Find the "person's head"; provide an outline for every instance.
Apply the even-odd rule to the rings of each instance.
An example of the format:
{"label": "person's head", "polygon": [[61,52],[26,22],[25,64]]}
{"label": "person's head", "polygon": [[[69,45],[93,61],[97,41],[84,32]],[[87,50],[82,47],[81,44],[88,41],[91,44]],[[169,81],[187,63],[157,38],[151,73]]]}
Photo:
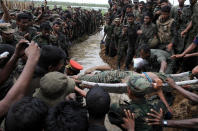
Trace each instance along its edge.
{"label": "person's head", "polygon": [[153,2],[147,2],[146,5],[146,9],[150,11],[151,11],[153,6]]}
{"label": "person's head", "polygon": [[120,24],[120,18],[118,17],[119,18],[115,18],[114,21],[116,26],[119,26]]}
{"label": "person's head", "polygon": [[75,130],[82,131],[87,131],[88,127],[88,123],[87,110],[84,108],[78,103],[74,101],[64,101],[66,102],[62,102],[53,108],[49,110],[49,112],[45,123],[45,127],[44,130],[47,131],[77,131]]}
{"label": "person's head", "polygon": [[141,45],[139,49],[140,51],[140,57],[144,59],[148,59],[150,56],[150,47],[146,44],[142,44],[142,47]]}
{"label": "person's head", "polygon": [[160,0],[160,5],[162,9],[164,6],[168,6],[169,4],[168,0]]}
{"label": "person's head", "polygon": [[106,18],[106,24],[109,24],[107,25],[111,24],[111,22],[110,18]]}
{"label": "person's head", "polygon": [[8,41],[10,41],[14,39],[14,35],[15,31],[14,28],[13,30],[10,23],[0,23],[0,34],[3,40]]}
{"label": "person's head", "polygon": [[66,74],[69,76],[71,76],[79,74],[82,69],[83,71],[83,67],[77,62],[73,60],[71,60],[68,62],[67,63],[65,70]]}
{"label": "person's head", "polygon": [[17,15],[17,19],[16,20],[17,24],[19,27],[20,28],[23,30],[27,29],[29,27],[31,20],[32,15],[31,17],[30,14],[26,13],[21,13]]}
{"label": "person's head", "polygon": [[69,93],[74,93],[75,83],[73,79],[71,79],[64,74],[59,72],[52,72],[48,73],[40,79],[40,87],[33,96],[42,100],[50,107],[52,107],[59,103],[63,101],[65,101],[67,95],[71,94]]}
{"label": "person's head", "polygon": [[127,20],[127,21],[129,24],[133,24],[134,22],[134,16],[131,12],[129,15],[128,13]]}
{"label": "person's head", "polygon": [[141,11],[144,7],[145,3],[142,1],[141,1],[138,6],[140,10],[141,8]]}
{"label": "person's head", "polygon": [[138,98],[142,99],[140,98],[144,98],[144,96],[148,93],[152,92],[153,88],[152,89],[152,84],[145,78],[142,76],[138,74],[134,74],[130,77],[129,78],[127,83],[127,87],[128,95],[130,99]]}
{"label": "person's head", "polygon": [[116,10],[117,8],[117,4],[115,2],[112,7],[113,10]]}
{"label": "person's head", "polygon": [[41,51],[41,55],[38,63],[38,67],[39,67],[47,71],[47,72],[58,71],[62,71],[63,68],[64,70],[64,62],[66,58],[66,54],[65,53],[62,49],[55,46],[47,45],[43,46],[42,45]]}
{"label": "person's head", "polygon": [[152,22],[153,14],[150,12],[146,12],[144,15],[144,24],[146,24],[146,25],[151,23]]}
{"label": "person's head", "polygon": [[161,8],[161,17],[163,20],[167,20],[170,16],[170,12],[171,10],[170,6],[163,6],[165,7]]}
{"label": "person's head", "polygon": [[184,6],[185,0],[178,0],[179,6]]}
{"label": "person's head", "polygon": [[197,3],[197,0],[189,0],[191,5],[195,5],[193,4]]}
{"label": "person's head", "polygon": [[5,122],[5,131],[41,131],[44,129],[44,125],[46,117],[48,112],[48,108],[45,104],[45,103],[40,100],[36,98],[29,97],[25,97],[16,103],[9,109]]}
{"label": "person's head", "polygon": [[110,107],[110,97],[108,93],[104,91],[104,89],[100,87],[96,86],[92,88],[91,88],[87,94],[86,97],[86,103],[89,114],[89,117],[95,120],[103,120],[105,116],[109,111]]}
{"label": "person's head", "polygon": [[57,21],[53,23],[53,31],[57,33],[60,31],[61,27],[61,23]]}
{"label": "person's head", "polygon": [[137,8],[139,3],[139,0],[133,0],[133,1],[135,8]]}
{"label": "person's head", "polygon": [[132,6],[131,5],[127,5],[126,9],[126,13],[128,13],[132,12]]}
{"label": "person's head", "polygon": [[7,57],[2,60],[0,60],[0,68],[3,68],[10,59],[14,53],[15,50],[13,46],[6,44],[0,44],[0,54],[5,53],[3,52],[8,52],[9,53]]}
{"label": "person's head", "polygon": [[49,22],[44,22],[40,25],[40,29],[43,37],[48,38],[50,35],[52,29]]}

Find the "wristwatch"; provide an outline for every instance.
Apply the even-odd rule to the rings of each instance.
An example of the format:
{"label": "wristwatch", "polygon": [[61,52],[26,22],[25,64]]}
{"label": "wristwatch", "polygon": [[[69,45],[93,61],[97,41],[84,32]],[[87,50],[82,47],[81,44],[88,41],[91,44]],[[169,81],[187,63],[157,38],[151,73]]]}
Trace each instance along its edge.
{"label": "wristwatch", "polygon": [[165,119],[163,122],[164,127],[165,126],[166,127],[168,123]]}

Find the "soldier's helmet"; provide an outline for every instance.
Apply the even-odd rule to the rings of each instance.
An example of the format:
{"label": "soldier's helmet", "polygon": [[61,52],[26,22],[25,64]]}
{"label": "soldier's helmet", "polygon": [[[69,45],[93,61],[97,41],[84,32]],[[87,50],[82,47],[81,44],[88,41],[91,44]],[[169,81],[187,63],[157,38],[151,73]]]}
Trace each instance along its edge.
{"label": "soldier's helmet", "polygon": [[151,90],[153,90],[152,84],[145,78],[143,76],[136,74],[132,74],[134,75],[131,75],[127,83],[127,84],[129,88],[135,96],[144,96],[146,94],[151,92]]}

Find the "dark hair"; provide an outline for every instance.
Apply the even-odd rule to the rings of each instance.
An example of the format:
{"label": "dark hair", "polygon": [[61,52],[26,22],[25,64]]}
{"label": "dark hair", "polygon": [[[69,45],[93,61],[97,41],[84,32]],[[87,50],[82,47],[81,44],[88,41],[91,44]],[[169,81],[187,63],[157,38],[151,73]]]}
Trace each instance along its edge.
{"label": "dark hair", "polygon": [[149,45],[145,44],[142,44],[139,48],[139,50],[143,50],[145,54],[146,53],[149,53],[150,55],[150,49]]}
{"label": "dark hair", "polygon": [[44,130],[47,131],[77,131],[75,130],[82,131],[87,131],[88,127],[88,123],[87,110],[78,103],[75,101],[64,101],[66,102],[62,102],[56,106],[49,110],[49,112],[45,123],[45,127]]}
{"label": "dark hair", "polygon": [[133,17],[134,19],[134,14],[132,13],[130,13],[126,16],[129,17]]}
{"label": "dark hair", "polygon": [[43,30],[51,30],[52,29],[49,22],[44,22],[42,23],[41,23],[40,28],[41,32]]}
{"label": "dark hair", "polygon": [[145,3],[144,1],[140,1],[139,4],[142,4],[144,7]]}
{"label": "dark hair", "polygon": [[153,17],[153,13],[152,13],[148,11],[149,12],[145,12],[144,14],[144,18],[146,16],[150,17],[151,20]]}
{"label": "dark hair", "polygon": [[58,21],[55,21],[53,24],[53,26],[57,24],[57,25],[61,25],[62,24]]}
{"label": "dark hair", "polygon": [[16,19],[17,21],[21,21],[23,19],[27,19],[29,20],[34,17],[28,13],[23,13],[25,12],[18,14]]}
{"label": "dark hair", "polygon": [[126,8],[132,8],[132,5],[127,5]]}
{"label": "dark hair", "polygon": [[45,46],[42,46],[41,50],[41,54],[38,64],[38,66],[44,69],[48,70],[48,68],[50,65],[55,67],[56,66],[58,65],[60,61],[64,59],[64,60],[66,59],[66,55],[64,51],[62,49],[55,46],[47,45],[43,45]]}
{"label": "dark hair", "polygon": [[166,2],[164,3],[168,3],[168,0],[160,0],[160,4]]}
{"label": "dark hair", "polygon": [[161,12],[163,12],[170,13],[171,9],[171,7],[169,6],[165,6],[161,8]]}
{"label": "dark hair", "polygon": [[9,110],[6,118],[5,125],[5,131],[42,131],[44,127],[45,119],[47,115],[48,111],[48,108],[43,101],[42,101],[37,98],[29,97],[25,97],[12,106]]}
{"label": "dark hair", "polygon": [[94,87],[90,89],[86,96],[86,101],[87,107],[89,114],[89,116],[95,119],[99,119],[104,118],[107,113],[109,112],[110,106],[110,97],[108,93],[104,91],[104,89],[100,87]]}
{"label": "dark hair", "polygon": [[7,58],[4,59],[0,64],[0,68],[3,68],[10,59],[14,53],[15,49],[14,47],[8,44],[0,44],[0,54],[1,54],[5,52],[9,52],[9,56],[8,54]]}

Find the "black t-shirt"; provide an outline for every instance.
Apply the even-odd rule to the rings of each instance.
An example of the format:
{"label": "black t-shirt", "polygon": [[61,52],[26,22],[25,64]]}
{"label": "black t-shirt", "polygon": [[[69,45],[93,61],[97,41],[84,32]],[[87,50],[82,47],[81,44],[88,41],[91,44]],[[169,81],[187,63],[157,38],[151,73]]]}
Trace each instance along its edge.
{"label": "black t-shirt", "polygon": [[108,130],[104,127],[106,126],[98,125],[90,125],[88,129],[88,131],[106,131]]}

